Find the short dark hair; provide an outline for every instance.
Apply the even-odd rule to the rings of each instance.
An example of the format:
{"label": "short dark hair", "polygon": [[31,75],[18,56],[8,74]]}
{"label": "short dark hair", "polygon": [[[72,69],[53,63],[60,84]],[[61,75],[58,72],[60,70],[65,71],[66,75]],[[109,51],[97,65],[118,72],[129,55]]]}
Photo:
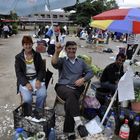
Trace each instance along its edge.
{"label": "short dark hair", "polygon": [[22,45],[24,45],[24,43],[29,43],[33,44],[33,41],[31,37],[32,36],[26,35],[24,37],[23,35],[22,41]]}
{"label": "short dark hair", "polygon": [[122,59],[126,59],[126,55],[123,53],[119,53],[118,55],[117,53],[116,59],[117,61],[120,56]]}
{"label": "short dark hair", "polygon": [[72,46],[77,45],[75,41],[67,41],[65,47],[66,49],[68,46]]}

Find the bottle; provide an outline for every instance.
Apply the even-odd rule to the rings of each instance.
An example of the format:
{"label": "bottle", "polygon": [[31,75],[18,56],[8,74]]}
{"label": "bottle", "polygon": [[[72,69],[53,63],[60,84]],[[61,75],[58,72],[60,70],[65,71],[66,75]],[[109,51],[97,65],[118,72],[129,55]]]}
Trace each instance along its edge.
{"label": "bottle", "polygon": [[125,119],[125,123],[121,126],[119,133],[119,137],[123,139],[128,140],[129,136],[130,130],[128,123],[128,121],[129,120]]}
{"label": "bottle", "polygon": [[133,124],[132,129],[129,130],[131,130],[131,134],[129,138],[129,140],[137,140],[139,135],[140,122],[138,121],[140,121],[140,117],[137,116],[135,119],[134,123]]}
{"label": "bottle", "polygon": [[111,125],[111,129],[113,130],[114,133],[116,124],[115,121],[115,116],[114,112],[111,112],[111,114],[108,119],[107,124],[107,125]]}
{"label": "bottle", "polygon": [[130,128],[131,129],[133,125],[134,119],[134,113],[135,112],[131,111],[129,116],[129,120],[128,124]]}
{"label": "bottle", "polygon": [[48,140],[56,140],[56,133],[54,128],[51,128],[48,138]]}
{"label": "bottle", "polygon": [[107,139],[112,139],[112,138],[114,135],[114,133],[112,129],[111,128],[111,124],[108,123],[105,127],[104,132],[103,132]]}
{"label": "bottle", "polygon": [[134,113],[135,112],[131,111],[129,116],[129,120],[128,124],[130,128],[129,140],[130,140],[133,134],[131,133],[133,133],[132,130],[133,125],[134,121]]}
{"label": "bottle", "polygon": [[27,135],[23,128],[17,128],[13,137],[13,140],[25,140],[27,137]]}
{"label": "bottle", "polygon": [[124,122],[125,118],[125,114],[124,111],[121,111],[121,112],[118,118],[119,121],[118,122],[116,125],[115,134],[118,135],[119,133],[120,128]]}

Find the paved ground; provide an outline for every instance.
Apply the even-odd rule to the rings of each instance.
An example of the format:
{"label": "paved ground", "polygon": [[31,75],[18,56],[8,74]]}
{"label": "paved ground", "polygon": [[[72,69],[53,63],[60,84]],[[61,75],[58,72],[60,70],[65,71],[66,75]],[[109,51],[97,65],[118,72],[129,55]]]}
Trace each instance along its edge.
{"label": "paved ground", "polygon": [[[0,88],[0,136],[0,140],[11,140],[10,136],[12,132],[13,124],[12,112],[20,103],[20,99],[18,95],[16,95],[16,80],[14,68],[14,58],[17,53],[21,50],[21,39],[24,34],[28,34],[32,35],[32,32],[20,32],[18,35],[5,39],[0,38]],[[121,43],[115,42],[110,42],[110,44],[105,47],[109,47],[113,49],[114,53],[108,54],[110,53],[104,53],[94,52],[92,48],[90,47],[86,47],[87,45],[84,40],[80,40],[74,36],[70,36],[65,39],[67,40],[75,40],[78,44],[80,46],[85,46],[83,47],[79,47],[78,50],[77,54],[86,54],[92,56],[93,60],[93,63],[97,65],[102,68],[103,68],[108,64],[114,60],[108,58],[114,56],[118,53],[118,48],[115,46],[122,46],[126,45]],[[54,86],[57,81],[57,71],[53,69],[50,63],[51,58],[46,55],[48,54],[43,54],[43,55],[46,59],[47,68],[54,72],[54,84],[50,84],[48,90],[48,97],[46,102],[48,107],[52,107],[54,102],[55,97]],[[36,39],[33,40],[36,41]]]}

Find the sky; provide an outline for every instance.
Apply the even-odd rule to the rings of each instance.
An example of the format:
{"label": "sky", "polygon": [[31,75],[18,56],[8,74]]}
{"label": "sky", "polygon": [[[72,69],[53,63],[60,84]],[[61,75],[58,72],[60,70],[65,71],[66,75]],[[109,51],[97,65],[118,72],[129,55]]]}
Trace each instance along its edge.
{"label": "sky", "polygon": [[[122,8],[127,8],[136,7],[140,7],[140,0],[116,0],[116,2],[117,2],[119,7]],[[56,9],[58,10],[53,10],[56,11],[64,11],[61,9]]]}
{"label": "sky", "polygon": [[117,4],[118,2],[119,7],[127,7],[125,8],[130,7],[140,7],[140,0],[116,0]]}

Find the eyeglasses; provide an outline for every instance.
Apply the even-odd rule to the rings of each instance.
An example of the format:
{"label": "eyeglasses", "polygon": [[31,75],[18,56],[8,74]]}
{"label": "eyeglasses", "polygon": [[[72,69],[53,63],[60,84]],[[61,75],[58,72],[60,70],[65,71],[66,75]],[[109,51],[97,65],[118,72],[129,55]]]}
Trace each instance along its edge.
{"label": "eyeglasses", "polygon": [[69,47],[66,49],[71,50],[76,50],[76,48],[69,48]]}

